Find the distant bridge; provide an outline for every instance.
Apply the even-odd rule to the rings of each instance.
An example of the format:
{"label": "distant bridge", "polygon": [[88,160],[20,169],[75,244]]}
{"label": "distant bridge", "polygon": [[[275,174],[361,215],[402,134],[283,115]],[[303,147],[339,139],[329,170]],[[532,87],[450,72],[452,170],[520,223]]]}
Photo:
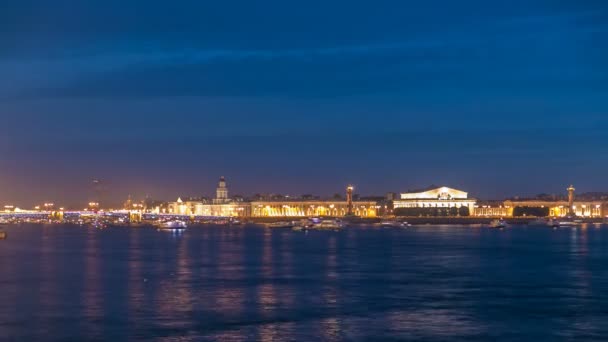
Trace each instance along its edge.
{"label": "distant bridge", "polygon": [[135,211],[118,210],[116,211],[41,211],[29,211],[7,212],[0,212],[0,217],[7,219],[63,219],[67,218],[96,217],[100,218],[109,217],[129,217],[133,215],[141,216],[141,220],[152,221],[161,219],[177,219],[188,220],[192,219],[199,220],[221,220],[229,217],[217,216],[197,216],[170,214],[160,213],[161,214],[149,213],[143,213]]}

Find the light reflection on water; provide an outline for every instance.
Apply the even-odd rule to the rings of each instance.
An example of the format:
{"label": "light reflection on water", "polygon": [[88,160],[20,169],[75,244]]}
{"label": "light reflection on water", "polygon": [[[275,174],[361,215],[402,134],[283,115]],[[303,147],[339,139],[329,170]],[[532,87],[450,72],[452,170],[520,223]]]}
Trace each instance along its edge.
{"label": "light reflection on water", "polygon": [[9,227],[9,239],[0,242],[0,329],[8,340],[184,340],[261,341],[294,340],[443,340],[600,339],[608,335],[608,229],[591,226],[575,229],[515,227],[501,231],[470,227],[425,227],[402,230],[354,229],[340,232],[297,232],[256,228],[192,228],[178,235],[144,228],[99,230],[71,227]]}

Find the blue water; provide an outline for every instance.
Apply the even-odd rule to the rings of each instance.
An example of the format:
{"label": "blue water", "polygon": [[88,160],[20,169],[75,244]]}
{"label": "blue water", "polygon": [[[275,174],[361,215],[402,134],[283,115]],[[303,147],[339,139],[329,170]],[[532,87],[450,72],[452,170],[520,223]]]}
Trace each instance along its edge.
{"label": "blue water", "polygon": [[100,230],[71,227],[24,226],[8,227],[8,239],[0,242],[0,339],[9,341],[126,340],[159,341],[242,341],[246,340],[303,341],[417,340],[426,341],[511,341],[608,340],[608,228],[562,229],[515,227],[501,231],[468,227],[414,227],[403,230],[351,229],[340,232],[315,232],[305,233],[257,228],[193,228],[180,235],[145,229],[116,228]]}

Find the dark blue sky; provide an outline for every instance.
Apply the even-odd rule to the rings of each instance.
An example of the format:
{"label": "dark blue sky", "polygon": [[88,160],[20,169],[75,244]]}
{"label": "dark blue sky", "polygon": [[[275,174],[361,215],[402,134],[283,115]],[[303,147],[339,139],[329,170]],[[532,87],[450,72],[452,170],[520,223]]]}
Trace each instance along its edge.
{"label": "dark blue sky", "polygon": [[76,202],[88,199],[91,178],[105,179],[112,198],[152,196],[161,198],[212,193],[219,175],[227,176],[233,193],[277,192],[331,194],[354,182],[362,194],[400,191],[435,183],[460,188],[482,198],[563,191],[570,182],[582,191],[608,190],[608,3],[604,1],[517,1],[236,1],[2,0],[0,16],[0,202],[11,201],[25,205],[44,200]]}

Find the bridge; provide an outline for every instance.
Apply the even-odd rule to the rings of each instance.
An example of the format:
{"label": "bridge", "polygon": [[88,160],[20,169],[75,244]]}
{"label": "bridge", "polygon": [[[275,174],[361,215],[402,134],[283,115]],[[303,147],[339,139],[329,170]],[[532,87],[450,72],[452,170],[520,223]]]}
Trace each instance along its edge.
{"label": "bridge", "polygon": [[158,213],[143,213],[140,211],[117,210],[115,211],[28,211],[0,212],[0,219],[7,220],[16,220],[20,221],[27,220],[43,220],[66,221],[85,219],[124,219],[128,218],[130,222],[153,221],[162,221],[171,219],[188,220],[224,220],[230,217],[218,216],[198,216]]}

